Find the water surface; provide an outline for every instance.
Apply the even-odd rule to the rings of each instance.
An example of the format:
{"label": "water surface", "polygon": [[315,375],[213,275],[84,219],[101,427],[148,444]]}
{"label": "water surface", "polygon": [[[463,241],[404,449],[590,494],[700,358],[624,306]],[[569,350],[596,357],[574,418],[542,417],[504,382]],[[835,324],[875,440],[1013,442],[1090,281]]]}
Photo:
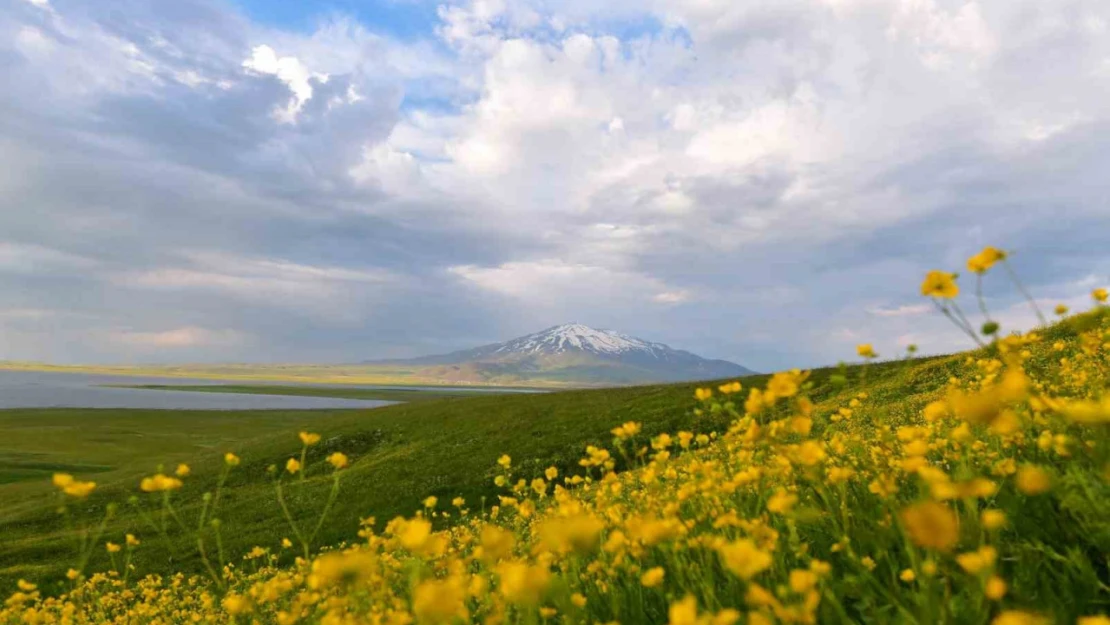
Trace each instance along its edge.
{"label": "water surface", "polygon": [[226,382],[203,379],[122,376],[76,373],[5,371],[0,370],[0,409],[21,408],[116,408],[206,410],[240,410],[358,408],[372,408],[396,403],[391,401],[252,394],[211,393],[184,391],[114,388],[105,385],[176,384],[241,384],[241,382]]}

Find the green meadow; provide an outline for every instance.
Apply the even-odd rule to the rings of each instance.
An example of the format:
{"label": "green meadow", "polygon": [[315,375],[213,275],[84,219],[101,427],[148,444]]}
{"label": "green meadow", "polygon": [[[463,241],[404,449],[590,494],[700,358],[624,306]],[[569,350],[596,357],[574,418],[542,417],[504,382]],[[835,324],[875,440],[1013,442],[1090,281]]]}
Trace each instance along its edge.
{"label": "green meadow", "polygon": [[[411,514],[429,494],[449,499],[459,495],[476,504],[497,494],[492,482],[497,458],[505,452],[522,459],[521,470],[538,473],[551,464],[573,474],[586,445],[607,443],[611,427],[629,420],[641,421],[647,433],[693,429],[697,431],[721,430],[728,422],[723,416],[693,414],[693,383],[529,394],[446,395],[440,391],[381,391],[374,389],[262,386],[160,386],[181,390],[294,394],[405,401],[401,404],[366,410],[224,411],[68,409],[0,410],[0,528],[0,584],[16,579],[57,580],[72,563],[74,547],[63,538],[64,525],[54,509],[57,499],[49,478],[58,471],[98,482],[97,494],[76,506],[89,517],[101,514],[106,501],[123,501],[138,493],[144,505],[152,505],[138,489],[140,478],[187,462],[193,471],[179,498],[196,503],[202,493],[213,490],[226,452],[237,453],[243,461],[224,488],[222,520],[227,528],[226,553],[240,555],[256,545],[275,547],[289,534],[266,469],[299,453],[298,430],[321,433],[323,442],[310,449],[310,463],[338,450],[351,457],[338,501],[315,543],[325,546],[354,538],[361,518],[375,517],[379,525],[398,515]],[[186,536],[155,543],[155,534],[130,505],[121,505],[106,534],[118,541],[125,532],[150,537],[150,548],[135,552],[138,571],[198,570],[196,552]],[[330,483],[320,476],[294,485],[288,492],[293,515],[313,516]],[[889,363],[868,368],[871,383],[904,373],[905,363]],[[103,568],[107,560],[98,549],[91,568]],[[837,372],[830,369],[814,372],[818,382]],[[745,384],[760,384],[766,375],[744,379]],[[185,507],[183,514],[195,516],[196,510]]]}

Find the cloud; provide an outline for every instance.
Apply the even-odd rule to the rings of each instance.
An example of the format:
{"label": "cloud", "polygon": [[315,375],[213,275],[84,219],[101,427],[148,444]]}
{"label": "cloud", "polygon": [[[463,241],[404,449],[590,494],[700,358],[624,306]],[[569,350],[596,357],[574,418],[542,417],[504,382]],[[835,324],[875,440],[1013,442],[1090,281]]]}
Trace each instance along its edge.
{"label": "cloud", "polygon": [[935,311],[934,307],[927,304],[919,304],[915,305],[902,305],[894,307],[876,307],[866,310],[870,314],[882,317],[895,317],[918,316],[928,314]]}
{"label": "cloud", "polygon": [[[115,361],[158,357],[144,346],[168,332],[176,359],[350,360],[433,352],[502,339],[575,318],[763,369],[835,362],[854,353],[852,341],[872,342],[885,355],[912,337],[926,352],[959,348],[967,341],[916,299],[920,275],[930,268],[954,268],[985,243],[1006,247],[1028,287],[1045,301],[1079,301],[1093,284],[1110,282],[1110,257],[1099,235],[1110,228],[1105,171],[1110,123],[1101,97],[1110,83],[1110,7],[1100,0],[1045,4],[1026,0],[850,0],[636,1],[450,0],[415,35],[376,30],[345,14],[320,16],[309,30],[286,30],[220,0],[181,0],[170,9],[135,0],[115,3],[39,1],[0,4],[0,76],[8,86],[0,112],[0,311],[0,337],[0,357]],[[985,296],[1009,328],[1030,325],[1019,295],[1002,274],[987,276]]]}
{"label": "cloud", "polygon": [[234,346],[243,341],[242,335],[237,332],[228,330],[211,330],[194,327],[182,327],[169,330],[150,332],[122,331],[114,333],[113,338],[134,347],[153,350],[185,348],[193,348],[207,346],[218,346],[223,347]]}

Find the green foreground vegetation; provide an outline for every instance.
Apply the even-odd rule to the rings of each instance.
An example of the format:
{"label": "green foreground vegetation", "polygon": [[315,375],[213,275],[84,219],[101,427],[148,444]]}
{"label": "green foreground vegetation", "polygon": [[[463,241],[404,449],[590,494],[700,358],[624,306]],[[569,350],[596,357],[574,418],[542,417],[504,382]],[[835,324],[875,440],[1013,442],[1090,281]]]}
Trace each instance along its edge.
{"label": "green foreground vegetation", "polygon": [[[790,623],[991,623],[995,625],[1106,624],[1098,616],[1110,608],[1110,399],[1110,316],[1101,311],[967,354],[747,378],[740,384],[684,384],[538,394],[440,399],[363,411],[241,412],[29,410],[0,412],[5,464],[0,513],[0,575],[24,579],[9,616],[42,593],[74,589],[50,613],[79,610],[85,621],[147,622],[155,614],[206,621],[447,623],[481,616],[534,625],[542,620],[707,625]],[[122,504],[98,540],[122,542],[125,532],[141,536],[142,546],[126,550],[138,576],[155,573],[172,577],[145,579],[142,599],[112,576],[68,583],[62,573],[78,559],[57,513],[47,476],[58,469],[98,482],[91,496],[78,485],[67,509],[89,523],[137,492],[140,479],[180,462],[191,465],[184,482],[136,498],[151,516],[173,497],[175,514],[195,520],[203,493],[221,490],[222,556],[209,549],[221,573],[204,575],[192,531],[171,525],[162,540],[130,505]],[[289,516],[303,529],[314,524],[334,484],[341,492],[317,536],[281,547],[292,533],[275,495],[275,478],[281,481]],[[94,547],[85,573],[112,569],[106,550]],[[317,556],[323,545],[354,545]],[[321,435],[302,443],[298,430]]]}
{"label": "green foreground vegetation", "polygon": [[[265,468],[300,450],[296,432],[305,429],[322,434],[323,442],[310,451],[314,461],[337,449],[352,457],[339,500],[318,540],[323,545],[354,537],[360,518],[374,516],[381,521],[415,510],[429,493],[449,498],[461,494],[475,501],[495,495],[491,480],[497,457],[506,451],[530,460],[535,467],[573,467],[585,444],[604,442],[612,425],[631,418],[643,421],[653,432],[692,426],[688,409],[694,384],[672,385],[538,394],[443,398],[366,410],[228,411],[105,410],[101,409],[33,409],[0,411],[0,522],[0,584],[22,577],[39,581],[59,578],[71,564],[72,545],[62,539],[63,525],[54,510],[52,472],[67,472],[97,480],[99,492],[85,504],[87,514],[96,514],[110,499],[122,501],[138,491],[139,480],[163,465],[170,471],[178,463],[189,463],[195,475],[180,494],[193,500],[214,487],[225,452],[234,451],[244,462],[225,488],[223,520],[228,528],[227,552],[240,554],[255,545],[275,546],[288,533]],[[166,573],[181,565],[195,571],[199,565],[188,538],[182,536],[167,551],[154,546],[134,561],[140,571]],[[327,495],[327,480],[312,480],[291,492],[294,507],[314,512],[313,501]],[[111,530],[149,535],[142,521],[124,505]],[[358,393],[358,389],[340,389],[326,393]]]}
{"label": "green foreground vegetation", "polygon": [[[412,513],[426,496],[463,497],[475,503],[498,494],[492,482],[498,456],[507,453],[524,460],[522,468],[539,473],[548,465],[573,473],[585,445],[604,445],[613,426],[629,420],[641,421],[647,434],[688,429],[719,432],[728,422],[721,416],[693,415],[692,398],[696,383],[679,384],[527,394],[508,394],[439,398],[366,410],[220,411],[84,409],[25,409],[0,411],[0,516],[0,584],[21,578],[43,581],[57,579],[71,564],[72,545],[61,539],[65,529],[55,511],[51,473],[63,471],[98,481],[97,496],[87,501],[85,513],[95,516],[107,500],[123,501],[137,490],[140,479],[162,466],[168,472],[179,463],[189,463],[194,474],[180,495],[196,502],[200,494],[214,488],[225,451],[240,455],[244,462],[224,489],[224,525],[235,530],[227,535],[227,553],[242,553],[256,545],[276,546],[289,533],[265,469],[299,451],[296,431],[309,430],[321,434],[323,442],[310,451],[309,461],[317,461],[337,449],[352,457],[340,497],[316,543],[326,545],[355,537],[360,518],[375,517],[380,524],[398,515]],[[195,572],[200,565],[188,536],[179,536],[168,549],[152,548],[135,557],[138,571],[165,573],[182,567]],[[307,518],[318,509],[313,503],[327,495],[328,480],[315,479],[291,489],[292,506]],[[109,529],[113,532],[150,533],[143,520],[124,505]],[[886,363],[867,367],[871,384],[903,374],[907,363]],[[304,392],[336,397],[359,397],[361,389],[311,387]],[[302,387],[246,386],[242,389],[301,391]],[[836,369],[816,370],[813,380],[824,382]],[[98,552],[92,566],[104,567],[106,556]],[[744,378],[746,384],[760,384],[767,376]],[[195,386],[191,390],[216,392],[217,386]],[[863,371],[853,367],[847,373],[858,378]]]}

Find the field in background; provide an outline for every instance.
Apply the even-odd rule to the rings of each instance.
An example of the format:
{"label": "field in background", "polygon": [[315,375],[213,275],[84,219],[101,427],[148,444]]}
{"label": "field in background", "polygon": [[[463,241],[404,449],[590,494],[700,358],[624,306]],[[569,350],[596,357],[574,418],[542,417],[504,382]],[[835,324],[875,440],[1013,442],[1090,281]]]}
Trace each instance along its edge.
{"label": "field in background", "polygon": [[384,365],[227,364],[213,365],[152,365],[136,366],[64,365],[30,362],[0,361],[0,371],[60,372],[142,377],[186,378],[241,382],[277,382],[346,385],[455,386],[538,388],[570,388],[584,386],[553,379],[531,380],[522,381],[509,377],[494,379],[484,377],[467,365],[458,367],[442,366],[421,368]]}

